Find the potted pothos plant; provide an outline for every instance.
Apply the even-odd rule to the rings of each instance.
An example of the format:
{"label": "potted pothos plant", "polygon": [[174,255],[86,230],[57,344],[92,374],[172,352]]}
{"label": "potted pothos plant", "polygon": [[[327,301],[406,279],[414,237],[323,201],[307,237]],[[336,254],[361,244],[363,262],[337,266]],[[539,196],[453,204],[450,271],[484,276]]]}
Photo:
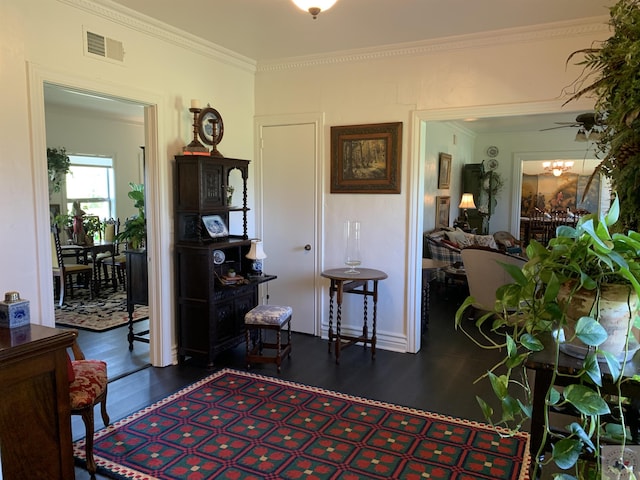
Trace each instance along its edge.
{"label": "potted pothos plant", "polygon": [[70,160],[66,153],[65,148],[47,148],[47,162],[50,191],[54,192],[58,192],[61,190],[61,186],[66,174],[70,171]]}
{"label": "potted pothos plant", "polygon": [[132,216],[126,219],[123,228],[116,236],[116,240],[122,242],[126,242],[129,249],[135,249],[144,248],[146,244],[146,232],[145,203],[144,184],[137,184],[129,182],[130,190],[128,196],[134,201],[134,205],[138,210],[138,214]]}
{"label": "potted pothos plant", "polygon": [[[494,309],[478,318],[473,325],[483,333],[480,340],[467,329],[465,311],[475,302],[472,297],[467,298],[456,312],[455,324],[481,347],[504,352],[504,356],[484,377],[489,380],[502,412],[494,412],[491,401],[477,398],[483,413],[489,423],[518,431],[532,417],[533,391],[529,384],[525,363],[530,355],[550,347],[554,362],[551,366],[554,378],[564,374],[558,367],[563,347],[572,347],[575,341],[581,342],[578,352],[567,349],[572,355],[582,356],[582,368],[571,378],[567,379],[569,383],[562,391],[553,385],[544,394],[546,408],[570,406],[580,413],[567,431],[559,434],[552,428],[550,416],[546,414],[541,450],[534,458],[534,479],[545,461],[540,458],[545,445],[552,444],[551,459],[563,473],[555,478],[582,478],[574,469],[582,453],[595,453],[598,468],[601,428],[604,424],[603,417],[612,411],[602,390],[601,362],[605,362],[617,389],[618,410],[622,411],[622,365],[632,356],[633,326],[638,327],[638,297],[640,293],[640,233],[630,231],[626,234],[610,232],[619,218],[619,202],[616,198],[607,214],[599,217],[594,214],[583,217],[575,227],[561,226],[547,247],[533,240],[527,248],[528,262],[523,266],[503,265],[514,281],[497,289]],[[623,289],[622,339],[615,352],[604,324],[606,314],[601,309],[614,285]],[[625,441],[624,417],[623,413],[621,438]]]}
{"label": "potted pothos plant", "polygon": [[592,176],[602,173],[610,179],[612,188],[620,198],[620,228],[638,230],[640,226],[640,180],[637,174],[640,169],[640,74],[640,0],[619,0],[610,9],[610,19],[609,23],[613,30],[612,36],[606,40],[572,53],[567,62],[577,61],[583,68],[582,73],[576,80],[567,102],[584,97],[595,97],[595,115],[602,132],[600,139],[596,143],[598,154],[602,160]]}

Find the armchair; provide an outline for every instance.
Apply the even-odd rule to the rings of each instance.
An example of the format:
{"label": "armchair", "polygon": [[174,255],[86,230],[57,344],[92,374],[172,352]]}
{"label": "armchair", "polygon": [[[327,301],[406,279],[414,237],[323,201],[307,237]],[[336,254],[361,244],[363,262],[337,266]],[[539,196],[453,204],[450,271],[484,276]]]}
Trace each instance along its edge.
{"label": "armchair", "polygon": [[481,247],[467,247],[462,250],[461,254],[464,264],[466,273],[470,296],[474,297],[473,308],[477,310],[486,311],[492,310],[496,299],[495,293],[498,288],[513,281],[511,277],[500,263],[506,263],[522,267],[526,263],[526,259],[495,250]]}
{"label": "armchair", "polygon": [[514,255],[518,255],[522,256],[524,253],[524,249],[523,242],[515,237],[509,232],[505,231],[498,231],[493,234],[498,249],[506,253]]}

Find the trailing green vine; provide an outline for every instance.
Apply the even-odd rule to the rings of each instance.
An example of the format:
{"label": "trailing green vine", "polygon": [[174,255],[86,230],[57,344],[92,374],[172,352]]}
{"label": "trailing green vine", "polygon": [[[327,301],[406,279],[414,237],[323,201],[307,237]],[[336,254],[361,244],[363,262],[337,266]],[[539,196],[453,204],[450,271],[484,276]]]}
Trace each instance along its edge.
{"label": "trailing green vine", "polygon": [[59,192],[63,181],[66,175],[70,170],[70,160],[66,153],[65,148],[47,148],[47,159],[48,175],[50,187],[53,192]]}

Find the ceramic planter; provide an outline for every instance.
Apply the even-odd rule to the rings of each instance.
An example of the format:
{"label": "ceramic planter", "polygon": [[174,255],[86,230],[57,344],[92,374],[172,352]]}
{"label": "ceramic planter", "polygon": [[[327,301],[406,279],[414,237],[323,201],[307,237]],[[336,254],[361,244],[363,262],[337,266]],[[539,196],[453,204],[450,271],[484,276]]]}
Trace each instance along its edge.
{"label": "ceramic planter", "polygon": [[[601,287],[601,297],[598,303],[598,313],[595,317],[608,334],[608,338],[597,348],[611,353],[621,360],[623,359],[627,336],[633,324],[633,319],[638,313],[638,298],[630,285],[618,284],[609,284]],[[574,336],[576,323],[581,316],[589,316],[595,301],[595,291],[581,289],[574,293],[566,310],[566,324],[564,328],[564,338],[570,339]],[[565,353],[583,359],[594,347],[590,347],[576,338],[561,345],[561,350]],[[564,310],[571,288],[571,283],[562,286],[558,295],[560,305]],[[630,361],[633,353],[639,348],[633,336],[629,346],[630,350],[628,357]]]}

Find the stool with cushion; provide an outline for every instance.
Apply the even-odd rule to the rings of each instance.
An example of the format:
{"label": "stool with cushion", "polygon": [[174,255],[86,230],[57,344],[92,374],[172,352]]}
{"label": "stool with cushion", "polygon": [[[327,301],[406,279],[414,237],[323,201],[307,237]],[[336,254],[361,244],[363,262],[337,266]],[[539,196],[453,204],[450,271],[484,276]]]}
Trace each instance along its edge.
{"label": "stool with cushion", "polygon": [[[246,336],[246,356],[247,368],[250,368],[252,363],[276,363],[278,372],[280,372],[282,358],[286,355],[290,356],[291,352],[291,326],[292,308],[289,306],[267,305],[260,305],[247,312],[245,316]],[[276,343],[263,342],[263,330],[272,330],[276,332]],[[281,337],[282,330],[286,327],[288,328],[287,339],[287,343],[282,346]],[[263,349],[274,349],[275,353],[273,356],[263,355]]]}
{"label": "stool with cushion", "polygon": [[86,360],[77,342],[77,331],[75,331],[76,339],[71,347],[74,359],[70,362],[69,379],[71,415],[81,415],[86,431],[85,443],[87,468],[93,479],[97,468],[93,455],[94,431],[94,408],[97,404],[101,404],[101,415],[105,426],[109,426],[110,420],[106,410],[107,384],[107,365],[103,360]]}

